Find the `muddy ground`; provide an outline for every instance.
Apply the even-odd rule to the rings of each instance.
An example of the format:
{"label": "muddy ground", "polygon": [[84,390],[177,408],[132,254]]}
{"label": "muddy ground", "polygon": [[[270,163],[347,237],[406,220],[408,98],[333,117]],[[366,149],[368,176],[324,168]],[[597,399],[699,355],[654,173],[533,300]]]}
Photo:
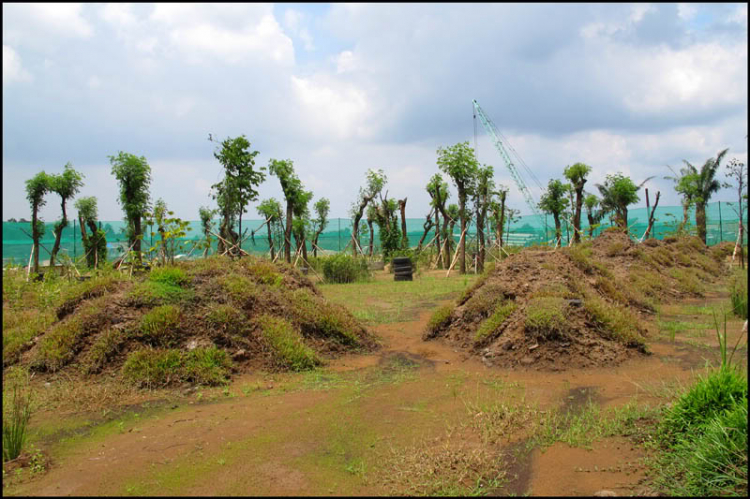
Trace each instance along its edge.
{"label": "muddy ground", "polygon": [[[620,436],[602,438],[584,446],[571,446],[563,442],[531,447],[522,424],[488,444],[480,435],[487,407],[497,403],[520,404],[540,412],[555,410],[574,414],[593,402],[605,410],[633,403],[653,405],[665,402],[680,386],[687,386],[709,361],[716,364],[720,351],[713,330],[678,332],[674,339],[660,332],[656,320],[648,322],[650,356],[632,356],[616,366],[549,372],[492,366],[443,339],[426,342],[421,339],[433,307],[412,310],[410,320],[381,324],[370,328],[382,341],[382,348],[372,354],[347,354],[333,360],[325,368],[306,373],[250,373],[233,380],[227,388],[185,390],[161,402],[157,400],[107,414],[38,412],[32,419],[35,445],[50,457],[44,471],[4,476],[3,495],[378,495],[473,492],[494,495],[590,495],[605,489],[620,495],[652,495],[645,478],[644,448],[631,438]],[[727,294],[718,287],[704,296],[666,305],[659,319],[696,323],[709,322],[699,308],[727,305]],[[451,477],[476,461],[478,467],[490,463],[496,480],[484,482],[482,489],[456,488]],[[731,319],[728,325],[733,344],[742,322]],[[444,278],[444,272],[425,272],[423,279]],[[468,287],[472,280],[454,273],[449,279],[463,280]],[[429,488],[444,481],[443,489]]]}

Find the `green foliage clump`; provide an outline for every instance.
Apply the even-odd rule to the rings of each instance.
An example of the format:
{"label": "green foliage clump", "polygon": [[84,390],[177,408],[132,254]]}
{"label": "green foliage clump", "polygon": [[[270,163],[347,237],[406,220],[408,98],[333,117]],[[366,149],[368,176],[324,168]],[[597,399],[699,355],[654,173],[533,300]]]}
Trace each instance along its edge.
{"label": "green foliage clump", "polygon": [[699,295],[701,295],[703,287],[700,282],[695,276],[694,271],[676,268],[669,269],[669,275],[677,281],[677,285],[680,290],[684,292]]}
{"label": "green foliage clump", "polygon": [[492,283],[483,286],[475,290],[470,299],[466,301],[464,314],[467,320],[472,320],[477,317],[484,318],[488,317],[494,310],[497,305],[505,298],[505,290],[502,286]]}
{"label": "green foliage clump", "polygon": [[229,294],[232,299],[242,304],[246,304],[250,302],[254,302],[259,295],[260,291],[257,284],[245,276],[237,274],[230,274],[221,278],[221,285]]}
{"label": "green foliage clump", "polygon": [[2,335],[3,341],[2,345],[3,351],[3,366],[6,367],[17,362],[21,353],[28,348],[30,342],[34,337],[43,333],[55,320],[55,315],[53,311],[47,309],[43,310],[30,309],[22,310],[15,310],[10,308],[3,311],[3,331]]}
{"label": "green foliage clump", "polygon": [[78,341],[83,333],[83,322],[80,317],[76,316],[55,324],[50,331],[45,334],[38,344],[38,347],[32,360],[32,368],[54,372],[62,368],[73,359]]}
{"label": "green foliage clump", "polygon": [[264,314],[257,319],[262,335],[276,354],[279,362],[289,368],[296,371],[311,369],[322,363],[315,353],[304,343],[301,335],[287,320]]}
{"label": "green foliage clump", "polygon": [[231,361],[225,352],[213,346],[208,348],[196,348],[188,352],[183,352],[173,349],[154,349],[148,348],[132,352],[128,357],[122,369],[123,376],[128,380],[141,386],[154,387],[180,383],[186,381],[200,384],[213,385],[224,384],[227,380],[232,366]]}
{"label": "green foliage clump", "polygon": [[325,281],[329,283],[349,283],[368,279],[370,276],[366,260],[362,258],[355,258],[351,256],[343,254],[339,254],[323,259],[322,268]]}
{"label": "green foliage clump", "polygon": [[243,260],[247,262],[245,265],[254,278],[258,283],[279,288],[283,282],[283,274],[279,272],[277,267],[273,264],[263,259],[252,259],[248,258]]}
{"label": "green foliage clump", "polygon": [[174,338],[174,332],[179,322],[180,312],[179,308],[173,305],[163,305],[154,308],[142,317],[140,323],[140,332],[152,345],[168,346]]}
{"label": "green foliage clump", "polygon": [[429,334],[434,335],[447,325],[449,324],[453,307],[449,305],[444,305],[435,310],[428,321],[427,328]]}
{"label": "green foliage clump", "polygon": [[475,342],[481,342],[500,328],[500,327],[505,321],[517,308],[517,304],[513,301],[508,300],[500,304],[496,307],[495,311],[489,318],[484,321],[478,329],[475,336]]}
{"label": "green foliage clump", "polygon": [[566,301],[562,298],[556,297],[540,297],[529,300],[526,309],[525,330],[530,333],[534,334],[539,339],[549,340],[562,337],[568,332],[568,323],[565,316]]}

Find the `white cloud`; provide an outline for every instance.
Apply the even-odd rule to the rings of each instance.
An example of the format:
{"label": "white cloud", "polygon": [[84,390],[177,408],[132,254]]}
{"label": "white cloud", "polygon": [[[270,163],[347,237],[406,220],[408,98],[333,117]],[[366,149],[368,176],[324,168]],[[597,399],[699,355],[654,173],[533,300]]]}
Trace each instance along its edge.
{"label": "white cloud", "polygon": [[138,21],[132,11],[131,4],[123,3],[109,3],[104,5],[100,13],[100,16],[109,23],[119,27],[128,27],[132,26]]}
{"label": "white cloud", "polygon": [[7,45],[3,45],[3,85],[4,85],[14,82],[19,82],[32,81],[32,77],[22,66],[20,57],[14,49]]}
{"label": "white cloud", "polygon": [[677,8],[678,6],[678,14],[680,18],[687,21],[692,20],[695,16],[697,12],[697,8],[694,4],[686,3],[678,3]]}
{"label": "white cloud", "polygon": [[44,42],[49,35],[78,38],[90,38],[94,33],[93,26],[83,17],[83,5],[79,3],[42,3],[8,4],[3,3],[3,15],[11,14],[15,21],[12,25],[3,25],[3,39],[20,44],[28,44],[37,45]]}
{"label": "white cloud", "polygon": [[736,6],[734,12],[732,12],[728,18],[728,21],[739,24],[747,28],[748,22],[748,4],[741,4]]}
{"label": "white cloud", "polygon": [[87,83],[88,87],[92,89],[95,89],[101,86],[101,81],[96,75],[92,75],[88,80]]}

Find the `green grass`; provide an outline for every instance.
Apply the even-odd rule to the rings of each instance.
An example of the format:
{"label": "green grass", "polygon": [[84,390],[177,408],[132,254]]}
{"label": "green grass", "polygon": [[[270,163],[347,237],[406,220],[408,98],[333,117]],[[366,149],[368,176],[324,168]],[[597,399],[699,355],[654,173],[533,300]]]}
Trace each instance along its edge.
{"label": "green grass", "polygon": [[477,330],[475,336],[475,342],[480,343],[499,329],[500,327],[511,314],[516,310],[517,306],[515,302],[511,301],[505,301],[498,305],[492,315],[483,322]]}
{"label": "green grass", "polygon": [[209,306],[209,311],[205,316],[206,322],[212,327],[220,330],[228,334],[239,334],[245,327],[245,315],[234,306],[227,304],[220,304],[214,303]]}
{"label": "green grass", "polygon": [[81,365],[83,372],[87,374],[98,373],[119,350],[126,338],[125,334],[119,329],[110,328],[100,334],[86,353]]}
{"label": "green grass", "polygon": [[427,330],[430,334],[435,334],[447,325],[449,324],[452,311],[453,311],[453,306],[449,305],[442,305],[433,312],[428,321]]}
{"label": "green grass", "polygon": [[748,320],[748,288],[747,284],[748,280],[748,274],[747,269],[743,271],[737,271],[733,277],[731,282],[730,293],[730,297],[733,313],[739,317]]}
{"label": "green grass", "polygon": [[591,316],[598,329],[611,339],[618,341],[630,347],[644,347],[644,341],[638,329],[638,320],[630,311],[625,308],[612,305],[597,296],[592,295],[585,297],[583,305],[585,309]]}
{"label": "green grass", "polygon": [[197,348],[187,352],[173,349],[154,349],[148,348],[135,351],[130,354],[123,366],[122,371],[124,378],[138,385],[145,386],[149,388],[181,383],[187,381],[202,384],[213,385],[222,384],[227,381],[231,367],[231,361],[225,352],[215,347]]}
{"label": "green grass", "polygon": [[709,324],[680,321],[666,321],[658,320],[657,325],[660,332],[666,332],[672,341],[674,341],[676,333],[681,332],[687,333],[687,336],[694,337],[703,337],[707,336],[706,330],[711,329],[713,325]]}
{"label": "green grass", "polygon": [[222,286],[232,299],[243,306],[254,303],[259,294],[262,293],[262,289],[253,281],[247,277],[239,274],[229,274],[221,278],[220,282]]}
{"label": "green grass", "polygon": [[662,452],[655,465],[655,482],[674,495],[695,496],[715,496],[734,495],[745,496],[747,492],[747,378],[736,370],[726,365],[703,376],[670,407],[666,410],[657,430]]}
{"label": "green grass", "polygon": [[24,448],[28,434],[28,425],[31,415],[31,396],[29,392],[22,389],[18,383],[14,383],[12,390],[13,395],[10,404],[9,414],[3,414],[2,444],[3,456],[3,462],[17,458],[21,453]]}
{"label": "green grass", "polygon": [[306,335],[314,335],[334,340],[347,345],[357,345],[361,342],[357,334],[357,325],[343,308],[322,299],[315,295],[308,288],[300,288],[284,295],[290,301],[290,307],[294,320]]}
{"label": "green grass", "polygon": [[276,355],[279,362],[292,370],[299,371],[313,368],[321,363],[315,352],[304,343],[302,337],[292,324],[285,319],[273,317],[269,315],[262,315],[257,320],[263,336]]}
{"label": "green grass", "polygon": [[186,285],[190,282],[190,278],[182,269],[175,267],[159,267],[161,268],[156,268],[151,271],[148,278],[150,282],[155,282],[177,287],[181,287]]}
{"label": "green grass", "polygon": [[562,298],[556,297],[542,297],[540,298],[532,298],[528,303],[526,307],[526,318],[524,323],[526,331],[533,334],[539,339],[548,340],[562,337],[568,332],[568,322],[565,316],[566,301]]}
{"label": "green grass", "polygon": [[54,311],[49,309],[14,309],[8,308],[3,310],[3,365],[8,366],[14,364],[18,361],[20,354],[30,346],[30,340],[44,332],[56,319]]}
{"label": "green grass", "polygon": [[169,347],[175,338],[175,331],[179,323],[180,314],[180,310],[177,306],[171,305],[163,305],[154,308],[147,313],[141,318],[140,325],[140,332],[147,341],[154,346]]}
{"label": "green grass", "polygon": [[152,281],[148,280],[137,284],[128,294],[127,299],[129,305],[139,307],[143,306],[147,307],[151,307],[163,304],[173,304],[192,299],[194,295],[193,291],[188,289],[184,289],[166,282]]}

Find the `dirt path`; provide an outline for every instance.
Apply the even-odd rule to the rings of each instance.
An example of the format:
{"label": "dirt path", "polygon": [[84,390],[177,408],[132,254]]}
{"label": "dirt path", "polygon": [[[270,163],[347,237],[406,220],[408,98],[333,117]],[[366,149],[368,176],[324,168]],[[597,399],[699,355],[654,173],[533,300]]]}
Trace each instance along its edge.
{"label": "dirt path", "polygon": [[[407,489],[392,474],[411,447],[446,438],[446,429],[464,426],[472,406],[516,398],[543,410],[560,407],[574,412],[591,400],[605,407],[619,407],[631,401],[658,403],[658,390],[674,390],[674,383],[687,384],[708,358],[715,362],[718,351],[709,334],[699,338],[706,347],[660,338],[654,330],[650,356],[634,358],[616,367],[558,372],[521,371],[490,367],[441,341],[423,342],[420,338],[431,311],[425,309],[413,321],[384,324],[373,329],[383,340],[383,349],[375,355],[350,355],[335,360],[325,369],[315,373],[271,376],[259,374],[234,380],[225,397],[213,403],[189,403],[122,424],[114,422],[97,433],[76,438],[50,449],[54,462],[47,473],[3,491],[8,495],[386,495]],[[596,441],[591,449],[575,448],[559,442],[543,450],[523,451],[523,436],[511,437],[502,446],[506,453],[507,481],[493,494],[590,495],[605,488],[620,495],[638,493],[642,477],[641,450],[620,436]],[[726,299],[715,295],[708,304]],[[732,320],[730,327],[739,329],[741,323]]]}

